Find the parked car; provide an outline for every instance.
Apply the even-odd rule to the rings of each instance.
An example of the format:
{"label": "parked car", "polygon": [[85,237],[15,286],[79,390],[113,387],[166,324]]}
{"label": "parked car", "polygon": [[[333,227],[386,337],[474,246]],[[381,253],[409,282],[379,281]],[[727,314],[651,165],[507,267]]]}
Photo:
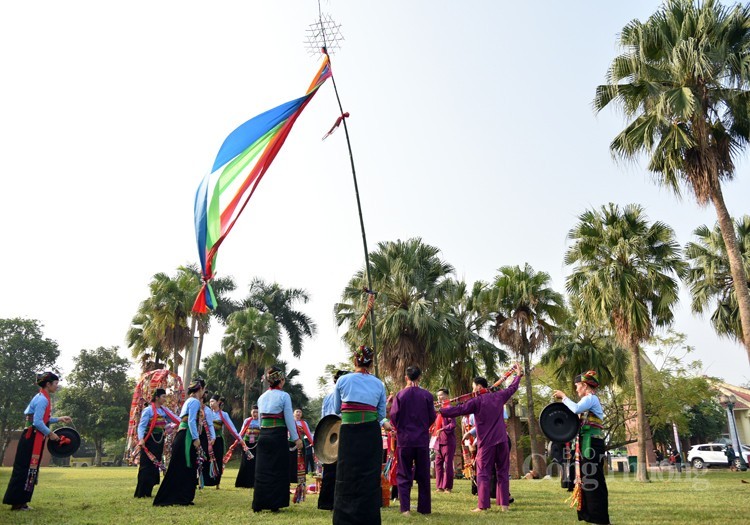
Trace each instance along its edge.
{"label": "parked car", "polygon": [[[713,465],[724,466],[728,466],[726,452],[727,445],[719,443],[703,444],[693,445],[688,452],[687,458],[689,463],[696,469],[700,469],[709,467]],[[743,457],[747,463],[750,453],[750,446],[742,445],[742,452]],[[739,458],[735,458],[735,464],[739,469],[740,463]]]}

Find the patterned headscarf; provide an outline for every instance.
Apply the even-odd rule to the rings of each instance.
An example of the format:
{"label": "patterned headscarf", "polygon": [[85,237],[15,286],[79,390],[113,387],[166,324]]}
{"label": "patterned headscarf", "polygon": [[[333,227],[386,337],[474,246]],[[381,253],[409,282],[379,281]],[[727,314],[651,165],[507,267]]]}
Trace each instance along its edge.
{"label": "patterned headscarf", "polygon": [[597,374],[595,370],[590,370],[585,373],[577,375],[574,381],[576,383],[583,383],[595,389],[599,387],[599,382],[597,378]]}
{"label": "patterned headscarf", "polygon": [[266,375],[266,379],[269,384],[273,385],[278,383],[285,378],[284,372],[279,369],[274,369],[267,372]]}
{"label": "patterned headscarf", "polygon": [[188,387],[187,390],[188,394],[192,394],[192,393],[196,392],[202,388],[205,388],[206,382],[201,378],[195,378],[192,382]]}
{"label": "patterned headscarf", "polygon": [[369,367],[373,362],[374,352],[370,347],[366,346],[359,346],[357,350],[355,351],[354,356],[356,366]]}
{"label": "patterned headscarf", "polygon": [[37,374],[36,381],[37,385],[42,388],[48,383],[59,380],[59,377],[51,371],[47,371],[41,374]]}

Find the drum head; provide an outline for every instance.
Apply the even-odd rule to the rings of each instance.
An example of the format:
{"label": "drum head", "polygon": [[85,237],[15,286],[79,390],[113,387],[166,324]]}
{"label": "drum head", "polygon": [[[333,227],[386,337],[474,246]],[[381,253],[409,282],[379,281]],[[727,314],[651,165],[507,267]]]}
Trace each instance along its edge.
{"label": "drum head", "polygon": [[555,442],[568,442],[573,440],[577,433],[579,428],[579,419],[571,410],[562,403],[556,402],[546,406],[541,413],[539,419],[540,426],[543,432],[548,439]]}
{"label": "drum head", "polygon": [[47,446],[48,450],[53,457],[64,458],[71,456],[78,450],[81,440],[79,433],[75,429],[68,427],[63,427],[54,431],[61,439],[58,441],[47,440]]}

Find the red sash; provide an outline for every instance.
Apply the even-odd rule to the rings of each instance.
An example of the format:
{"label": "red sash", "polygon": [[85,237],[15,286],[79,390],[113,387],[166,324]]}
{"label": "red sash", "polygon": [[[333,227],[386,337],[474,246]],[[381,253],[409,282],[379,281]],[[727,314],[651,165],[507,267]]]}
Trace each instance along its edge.
{"label": "red sash", "polygon": [[242,438],[232,430],[232,426],[229,425],[223,415],[223,411],[219,409],[219,416],[225,428],[227,428],[236,440],[242,440]]}
{"label": "red sash", "polygon": [[[30,493],[33,489],[33,487],[37,482],[39,465],[46,436],[36,428],[32,450],[32,454],[29,469],[25,486],[25,490]],[[48,425],[51,415],[51,406],[50,397],[45,389],[40,389],[40,393],[46,398],[47,404],[43,418],[43,424]],[[29,439],[35,429],[33,422],[27,431],[26,438]]]}
{"label": "red sash", "polygon": [[152,415],[149,428],[147,433],[144,438],[144,444],[148,440],[152,433],[155,427],[158,415],[157,410],[155,403],[152,402],[151,405],[152,411]]}

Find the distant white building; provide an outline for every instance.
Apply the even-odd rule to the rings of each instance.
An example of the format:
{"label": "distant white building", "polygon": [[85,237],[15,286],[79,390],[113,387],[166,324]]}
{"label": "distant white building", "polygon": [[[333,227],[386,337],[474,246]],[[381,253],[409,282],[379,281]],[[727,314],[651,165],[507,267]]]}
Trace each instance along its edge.
{"label": "distant white building", "polygon": [[732,395],[736,398],[736,402],[734,406],[734,416],[739,437],[742,444],[750,445],[750,390],[745,388],[724,383],[719,383],[715,386],[721,393],[727,396]]}

